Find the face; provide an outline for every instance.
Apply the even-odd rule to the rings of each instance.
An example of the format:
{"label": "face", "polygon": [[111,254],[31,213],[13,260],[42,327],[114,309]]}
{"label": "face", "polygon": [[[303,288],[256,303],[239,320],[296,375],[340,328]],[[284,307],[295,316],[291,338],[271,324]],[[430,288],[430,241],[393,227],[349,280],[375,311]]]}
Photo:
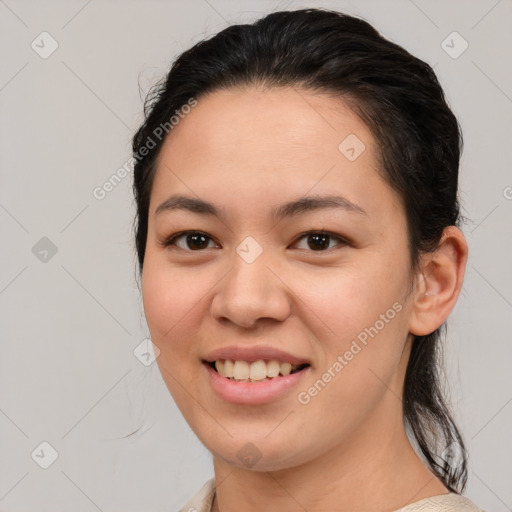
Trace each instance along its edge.
{"label": "face", "polygon": [[[411,272],[404,210],[397,194],[387,185],[378,172],[375,141],[366,125],[338,98],[290,88],[263,90],[255,88],[243,91],[231,90],[218,91],[198,99],[198,104],[175,126],[161,149],[150,200],[147,244],[142,279],[144,309],[153,342],[160,351],[157,363],[168,388],[189,425],[214,456],[234,466],[244,467],[243,450],[257,454],[259,470],[285,469],[352,446],[357,438],[385,438],[387,425],[398,417],[409,334]],[[228,383],[203,362],[212,351],[230,346],[246,348],[272,347],[309,363],[306,369],[287,378],[279,377],[263,383]],[[212,204],[217,214],[206,208],[186,208],[186,201],[156,211],[169,197],[178,195]],[[247,386],[276,388],[267,395],[253,392]],[[279,206],[301,200],[297,207],[278,211]],[[326,196],[338,196],[336,202],[313,201]],[[246,387],[237,396],[235,385]]]}

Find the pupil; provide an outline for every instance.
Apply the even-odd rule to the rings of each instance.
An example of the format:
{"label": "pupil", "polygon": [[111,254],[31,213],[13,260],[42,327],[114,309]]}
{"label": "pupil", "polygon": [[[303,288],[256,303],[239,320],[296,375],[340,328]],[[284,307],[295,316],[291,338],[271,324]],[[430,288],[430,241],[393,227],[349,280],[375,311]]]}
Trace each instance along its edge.
{"label": "pupil", "polygon": [[313,246],[309,243],[310,248],[315,249],[319,247],[321,248],[325,248],[329,246],[329,235],[321,234],[315,234],[309,236],[309,240],[315,240],[314,244],[315,243],[316,243],[320,244],[316,246]]}
{"label": "pupil", "polygon": [[200,249],[206,247],[208,244],[207,239],[208,238],[201,234],[191,234],[187,236],[187,243],[190,243],[192,249]]}

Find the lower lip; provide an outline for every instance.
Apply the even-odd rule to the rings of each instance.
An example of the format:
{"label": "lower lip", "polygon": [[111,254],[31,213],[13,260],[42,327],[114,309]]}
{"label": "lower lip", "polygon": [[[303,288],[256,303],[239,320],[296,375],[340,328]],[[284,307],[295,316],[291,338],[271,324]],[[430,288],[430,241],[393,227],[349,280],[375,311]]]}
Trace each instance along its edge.
{"label": "lower lip", "polygon": [[299,384],[311,370],[311,365],[298,372],[284,376],[279,376],[266,381],[258,382],[242,382],[231,380],[222,376],[208,364],[202,363],[207,371],[210,383],[215,392],[226,401],[236,404],[255,405],[263,404],[271,402],[283,397]]}

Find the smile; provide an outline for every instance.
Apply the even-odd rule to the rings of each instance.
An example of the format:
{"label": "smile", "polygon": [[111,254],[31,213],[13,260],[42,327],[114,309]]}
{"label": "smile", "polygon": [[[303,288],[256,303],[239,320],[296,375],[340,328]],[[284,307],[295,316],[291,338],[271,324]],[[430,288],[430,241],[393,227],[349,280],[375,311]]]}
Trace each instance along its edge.
{"label": "smile", "polygon": [[[291,363],[280,363],[276,361],[257,361],[250,364],[245,361],[218,360],[214,362],[203,361],[203,367],[207,373],[206,377],[213,392],[224,401],[242,405],[259,405],[272,402],[284,398],[291,393],[312,370],[310,364],[294,365],[293,369]],[[257,380],[250,377],[253,365],[255,366]],[[233,371],[233,376],[228,375]],[[228,376],[222,375],[227,372]]]}
{"label": "smile", "polygon": [[310,364],[293,364],[286,362],[282,362],[275,360],[266,361],[261,359],[251,363],[246,361],[238,360],[234,361],[230,360],[218,360],[209,364],[221,375],[231,380],[247,382],[254,382],[270,380],[279,376],[284,376],[289,375],[306,368]]}

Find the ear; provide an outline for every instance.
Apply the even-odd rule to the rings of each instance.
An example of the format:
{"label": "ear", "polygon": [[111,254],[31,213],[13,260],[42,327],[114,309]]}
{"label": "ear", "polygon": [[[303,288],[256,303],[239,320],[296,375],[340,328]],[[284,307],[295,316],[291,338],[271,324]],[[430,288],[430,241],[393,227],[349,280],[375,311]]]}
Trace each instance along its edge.
{"label": "ear", "polygon": [[456,226],[448,226],[444,230],[437,248],[434,252],[422,255],[412,300],[409,330],[411,334],[420,336],[430,334],[442,325],[456,304],[463,282],[468,254],[468,247],[463,233]]}

